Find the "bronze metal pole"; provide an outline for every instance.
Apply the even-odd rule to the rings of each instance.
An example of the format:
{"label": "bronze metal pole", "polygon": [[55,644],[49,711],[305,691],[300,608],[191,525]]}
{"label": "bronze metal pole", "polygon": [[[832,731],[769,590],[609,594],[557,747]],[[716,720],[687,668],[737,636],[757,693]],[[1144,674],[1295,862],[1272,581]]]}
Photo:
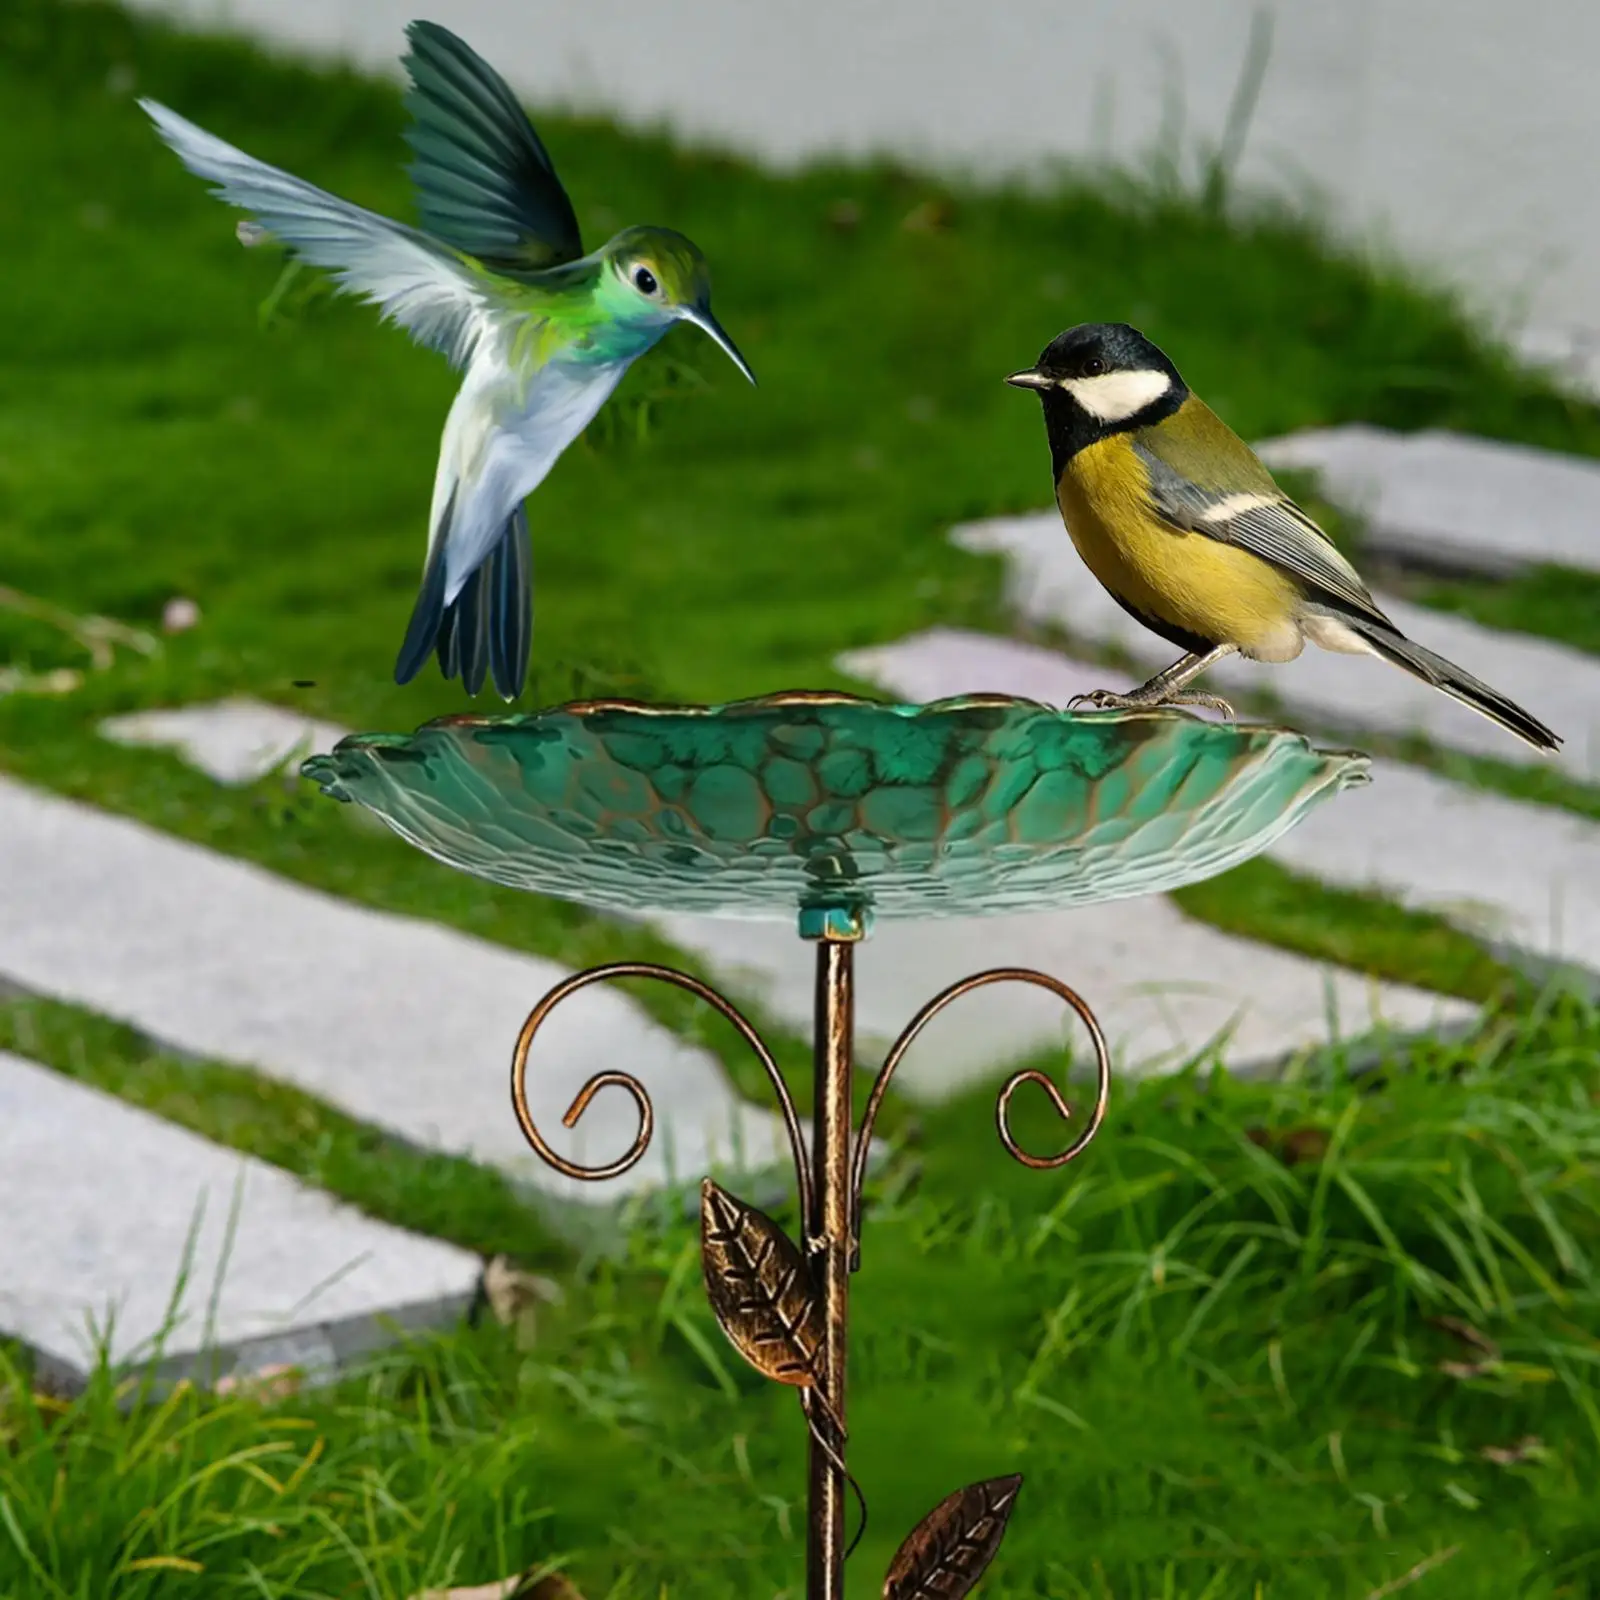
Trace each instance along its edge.
{"label": "bronze metal pole", "polygon": [[[855,1488],[865,1529],[866,1503],[847,1470],[845,1414],[849,1275],[857,1265],[865,1166],[876,1117],[898,1063],[927,1023],[965,993],[1000,982],[1020,982],[1049,989],[1076,1011],[1089,1029],[1097,1061],[1097,1092],[1086,1127],[1065,1151],[1038,1157],[1023,1150],[1011,1134],[1007,1112],[1014,1093],[1024,1082],[1038,1083],[1064,1118],[1072,1112],[1053,1081],[1034,1067],[1014,1072],[999,1094],[995,1115],[1002,1142],[1013,1157],[1031,1167],[1059,1167],[1081,1154],[1102,1123],[1109,1094],[1110,1053],[1089,1006],[1060,980],[1026,969],[991,969],[954,984],[923,1006],[892,1046],[876,1078],[852,1159],[851,1125],[854,1013],[854,944],[867,934],[868,917],[857,907],[803,909],[800,934],[818,946],[815,997],[815,1095],[812,1148],[808,1157],[801,1120],[775,1060],[750,1023],[728,1000],[697,978],[656,964],[624,962],[593,968],[557,984],[531,1012],[516,1043],[511,1078],[513,1108],[528,1143],[550,1166],[572,1178],[597,1181],[629,1170],[644,1156],[656,1120],[648,1091],[639,1078],[619,1069],[596,1073],[582,1086],[562,1120],[570,1130],[602,1089],[617,1086],[631,1095],[640,1123],[632,1143],[620,1158],[586,1167],[556,1154],[531,1120],[526,1085],[530,1047],[544,1020],[561,1001],[591,984],[621,978],[650,978],[689,991],[721,1013],[751,1046],[776,1091],[794,1158],[805,1236],[803,1247],[788,1238],[778,1223],[706,1178],[701,1186],[702,1261],[711,1308],[734,1347],[766,1378],[795,1386],[810,1430],[806,1600],[844,1600],[845,1486]],[[936,1593],[957,1600],[969,1591],[997,1550],[1022,1480],[1014,1475],[978,1482],[945,1497],[901,1544],[883,1586],[889,1600]]]}
{"label": "bronze metal pole", "polygon": [[811,1265],[821,1308],[824,1336],[820,1405],[815,1409],[809,1460],[809,1523],[807,1557],[807,1600],[842,1600],[845,1540],[845,1434],[847,1294],[853,1238],[851,1165],[854,939],[825,936],[817,941],[814,1055],[815,1065],[813,1168],[816,1184],[811,1232],[817,1246]]}

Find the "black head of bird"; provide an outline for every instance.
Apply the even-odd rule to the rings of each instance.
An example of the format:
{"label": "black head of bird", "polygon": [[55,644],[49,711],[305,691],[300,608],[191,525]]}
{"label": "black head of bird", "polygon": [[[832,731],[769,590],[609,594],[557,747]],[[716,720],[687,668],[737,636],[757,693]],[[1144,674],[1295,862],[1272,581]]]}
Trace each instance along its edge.
{"label": "black head of bird", "polygon": [[1078,450],[1108,434],[1154,425],[1176,413],[1190,393],[1177,369],[1163,351],[1133,327],[1115,322],[1078,325],[1060,334],[1045,347],[1034,367],[1008,375],[1007,384],[1035,390],[1041,398],[1049,438],[1058,466]]}

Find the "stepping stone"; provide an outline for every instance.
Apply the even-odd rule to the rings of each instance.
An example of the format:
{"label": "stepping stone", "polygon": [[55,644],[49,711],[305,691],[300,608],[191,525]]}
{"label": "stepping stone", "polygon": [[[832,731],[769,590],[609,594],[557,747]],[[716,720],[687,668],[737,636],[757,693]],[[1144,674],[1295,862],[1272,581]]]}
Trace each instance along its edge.
{"label": "stepping stone", "polygon": [[1401,559],[1446,569],[1501,575],[1541,563],[1600,573],[1600,461],[1436,430],[1405,434],[1361,424],[1306,431],[1257,446],[1268,466],[1315,470],[1328,497],[1362,516],[1368,545]]}
{"label": "stepping stone", "polygon": [[302,758],[330,751],[345,731],[335,725],[308,718],[276,706],[239,697],[209,705],[135,712],[101,722],[100,733],[118,744],[172,749],[189,763],[227,786],[247,785]]}
{"label": "stepping stone", "polygon": [[[1317,808],[1266,852],[1285,866],[1337,887],[1378,890],[1401,904],[1438,913],[1471,934],[1539,957],[1600,971],[1600,825],[1570,813],[1471,789],[1400,762],[1374,761],[1374,783]],[[1095,686],[1124,691],[1133,685],[1127,674],[1075,661],[1039,647],[958,630],[932,630],[892,645],[853,653],[840,661],[842,669],[911,699],[930,699],[976,690],[1015,694],[1059,705]]]}
{"label": "stepping stone", "polygon": [[679,1041],[613,985],[573,996],[552,1014],[537,1040],[527,1083],[534,1120],[556,1151],[590,1166],[614,1160],[630,1146],[638,1121],[632,1101],[620,1088],[602,1090],[575,1131],[561,1128],[561,1116],[591,1075],[621,1067],[639,1073],[656,1103],[657,1129],[645,1158],[623,1175],[598,1185],[561,1177],[526,1147],[512,1113],[507,1086],[512,1049],[529,1009],[569,972],[555,965],[434,924],[359,907],[135,823],[0,778],[0,979],[121,1021],[178,1052],[244,1065],[296,1086],[420,1146],[474,1156],[557,1198],[606,1205],[643,1188],[698,1179],[710,1167],[768,1168],[789,1150],[778,1117],[737,1097],[716,1059]]}
{"label": "stepping stone", "polygon": [[[322,1373],[388,1340],[392,1323],[409,1328],[437,1326],[460,1318],[475,1295],[483,1266],[477,1256],[379,1222],[304,1186],[278,1168],[231,1151],[34,1063],[0,1051],[0,1330],[35,1350],[49,1376],[76,1386],[95,1362],[97,1328],[114,1363],[149,1360],[164,1325],[161,1372],[212,1380],[286,1364]],[[171,1302],[187,1263],[187,1277],[175,1309]]]}
{"label": "stepping stone", "polygon": [[[1466,1003],[1366,978],[1221,932],[1188,917],[1165,897],[1148,897],[1063,912],[878,924],[857,956],[857,1044],[862,1063],[876,1065],[917,1009],[945,987],[979,970],[1003,966],[1034,967],[1073,986],[1098,1016],[1119,1069],[1145,1075],[1175,1070],[1216,1041],[1226,1064],[1237,1071],[1269,1067],[1297,1051],[1388,1029],[1400,1034],[1468,1026],[1478,1013]],[[1007,1065],[1070,1041],[1075,1064],[1093,1063],[1092,1049],[1080,1023],[1055,996],[1027,985],[994,985],[954,1003],[922,1033],[896,1074],[896,1086],[910,1098],[933,1102],[999,1075]],[[675,916],[656,924],[676,945],[694,950],[729,988],[758,998],[769,1013],[799,1029],[811,1026],[812,966],[786,926]]]}
{"label": "stepping stone", "polygon": [[1591,403],[1600,400],[1600,331],[1590,327],[1544,323],[1523,327],[1513,339],[1515,352],[1523,361],[1536,368],[1541,368],[1577,397]]}
{"label": "stepping stone", "polygon": [[[1404,632],[1480,677],[1545,721],[1567,741],[1558,756],[1544,755],[1455,701],[1375,658],[1334,654],[1308,645],[1299,659],[1279,666],[1229,659],[1209,670],[1198,685],[1225,695],[1232,690],[1275,694],[1288,721],[1359,736],[1364,732],[1425,735],[1442,746],[1522,766],[1554,761],[1572,779],[1600,782],[1600,660],[1558,643],[1486,629],[1472,622],[1378,593],[1377,602]],[[1054,512],[958,526],[951,537],[964,550],[1004,554],[1009,566],[1006,585],[1007,603],[1026,621],[1062,629],[1074,640],[1118,646],[1150,673],[1172,663],[1179,652],[1126,614],[1086,570]]]}

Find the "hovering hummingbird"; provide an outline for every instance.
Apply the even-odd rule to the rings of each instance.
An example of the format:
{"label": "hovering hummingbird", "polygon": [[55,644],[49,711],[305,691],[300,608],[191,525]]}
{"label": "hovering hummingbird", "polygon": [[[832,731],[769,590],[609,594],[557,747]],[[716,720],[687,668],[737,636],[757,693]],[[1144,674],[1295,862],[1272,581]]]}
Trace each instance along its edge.
{"label": "hovering hummingbird", "polygon": [[525,683],[531,627],[531,555],[524,501],[610,396],[629,367],[681,319],[703,328],[753,384],[754,374],[711,311],[708,263],[692,241],[669,228],[631,227],[585,255],[573,207],[538,135],[506,82],[462,40],[438,24],[415,20],[407,27],[411,164],[422,226],[416,229],[356,206],[237,150],[152,100],[139,102],[188,169],[215,184],[215,194],[254,217],[238,231],[246,244],[270,233],[311,265],[333,269],[340,288],[365,297],[418,342],[442,352],[465,376],[445,424],[432,501],[428,550],[419,595],[394,669],[397,683],[410,682],[435,650],[446,679],[459,675],[469,695],[479,692],[489,671],[502,698],[514,700]]}

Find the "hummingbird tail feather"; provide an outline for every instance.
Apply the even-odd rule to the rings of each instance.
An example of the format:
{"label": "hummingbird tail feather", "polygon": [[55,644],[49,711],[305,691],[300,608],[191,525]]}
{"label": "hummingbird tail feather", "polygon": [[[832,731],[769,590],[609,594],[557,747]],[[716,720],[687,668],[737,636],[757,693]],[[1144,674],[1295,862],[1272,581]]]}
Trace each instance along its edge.
{"label": "hummingbird tail feather", "polygon": [[1493,688],[1442,657],[1376,621],[1341,611],[1339,619],[1358,633],[1377,655],[1481,714],[1541,751],[1553,752],[1561,746],[1561,738],[1530,713]]}
{"label": "hummingbird tail feather", "polygon": [[495,689],[508,703],[520,695],[525,683],[531,643],[531,545],[524,507],[520,502],[508,523],[505,534],[486,561],[483,568],[490,609],[489,646]]}
{"label": "hummingbird tail feather", "polygon": [[467,579],[454,601],[446,604],[445,550],[454,502],[452,494],[433,543],[418,597],[394,670],[397,683],[409,683],[434,653],[446,680],[459,677],[468,695],[477,695],[491,673],[497,692],[508,702],[516,699],[525,685],[531,635],[531,553],[525,513],[520,503],[506,525],[505,532],[479,567]]}
{"label": "hummingbird tail feather", "polygon": [[[415,678],[434,651],[445,614],[446,573],[444,539],[436,538],[431,546],[421,585],[405,637],[396,660],[395,679],[398,684],[407,684]],[[441,526],[448,526],[450,508],[448,504]]]}
{"label": "hummingbird tail feather", "polygon": [[458,670],[463,687],[469,696],[476,696],[482,689],[488,670],[487,625],[487,603],[490,587],[485,578],[484,567],[480,567],[469,576],[455,601],[447,610],[441,629],[439,652],[442,666],[450,659],[445,674],[449,678]]}

